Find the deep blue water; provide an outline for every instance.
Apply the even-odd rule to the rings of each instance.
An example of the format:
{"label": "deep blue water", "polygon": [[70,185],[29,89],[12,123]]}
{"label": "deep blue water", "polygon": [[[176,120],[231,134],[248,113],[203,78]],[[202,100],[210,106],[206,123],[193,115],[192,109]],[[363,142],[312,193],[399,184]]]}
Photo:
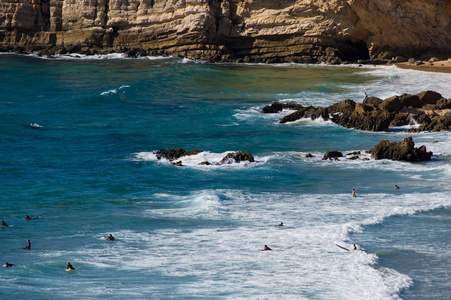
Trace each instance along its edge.
{"label": "deep blue water", "polygon": [[[145,299],[250,299],[448,299],[451,289],[450,260],[451,204],[450,189],[451,135],[447,133],[425,133],[412,135],[417,145],[426,145],[435,155],[430,162],[416,164],[386,161],[321,161],[324,151],[338,150],[346,153],[370,149],[383,139],[399,141],[408,136],[401,127],[384,134],[342,128],[329,122],[304,120],[290,124],[276,123],[285,113],[268,115],[260,113],[261,109],[274,101],[294,102],[306,105],[327,106],[344,99],[362,100],[363,92],[382,98],[431,89],[451,98],[451,75],[377,67],[293,65],[246,65],[208,64],[171,58],[141,59],[68,57],[51,59],[0,54],[0,175],[2,190],[0,194],[0,218],[11,226],[0,230],[1,261],[15,263],[15,268],[0,268],[0,298],[21,299],[31,294],[38,299],[90,298]],[[182,159],[183,167],[173,167],[169,161],[155,159],[154,151],[167,148],[202,149],[204,153]],[[240,150],[252,153],[256,163],[198,166],[203,161],[218,162],[227,152]],[[355,242],[361,251],[345,252],[334,244],[350,247]],[[77,269],[73,273],[64,270],[68,260]],[[113,243],[100,239],[110,233],[117,238]],[[21,249],[29,238],[32,244],[32,250]],[[258,251],[266,244],[273,248],[271,252]],[[357,189],[357,199],[350,198],[351,188]],[[26,221],[22,219],[27,214],[36,219]],[[274,227],[282,221],[287,225],[283,228]],[[401,190],[392,189],[395,182]],[[305,158],[311,152],[315,158]]]}

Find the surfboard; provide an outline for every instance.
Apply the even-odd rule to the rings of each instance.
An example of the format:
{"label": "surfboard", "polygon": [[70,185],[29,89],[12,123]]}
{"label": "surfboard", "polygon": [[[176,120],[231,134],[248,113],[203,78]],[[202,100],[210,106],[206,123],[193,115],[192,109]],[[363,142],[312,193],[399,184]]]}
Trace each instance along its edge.
{"label": "surfboard", "polygon": [[336,246],[344,250],[349,251],[351,250],[337,244],[336,245]]}
{"label": "surfboard", "polygon": [[67,272],[74,271],[76,269],[66,269]]}

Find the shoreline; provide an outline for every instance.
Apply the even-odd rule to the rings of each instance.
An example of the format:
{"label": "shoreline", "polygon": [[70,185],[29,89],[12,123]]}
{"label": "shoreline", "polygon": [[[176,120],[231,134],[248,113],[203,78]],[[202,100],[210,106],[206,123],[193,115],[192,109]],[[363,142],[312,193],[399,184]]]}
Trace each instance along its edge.
{"label": "shoreline", "polygon": [[418,65],[414,63],[405,62],[399,63],[395,63],[394,65],[402,69],[409,69],[413,70],[429,72],[446,73],[451,73],[451,60],[439,60],[441,61],[427,62],[422,62],[424,63]]}

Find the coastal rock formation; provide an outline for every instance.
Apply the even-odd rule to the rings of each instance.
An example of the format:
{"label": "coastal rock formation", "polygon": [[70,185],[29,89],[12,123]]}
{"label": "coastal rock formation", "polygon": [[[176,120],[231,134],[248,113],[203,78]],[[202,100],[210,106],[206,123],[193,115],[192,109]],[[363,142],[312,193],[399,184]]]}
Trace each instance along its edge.
{"label": "coastal rock formation", "polygon": [[388,140],[384,140],[377,144],[374,148],[369,151],[371,153],[371,157],[376,160],[383,159],[387,159],[404,161],[413,162],[426,161],[431,159],[433,152],[427,151],[424,145],[418,148],[413,147],[415,146],[412,137],[408,137],[401,142],[394,142],[390,143]]}
{"label": "coastal rock formation", "polygon": [[451,53],[451,5],[450,1],[396,0],[281,0],[273,1],[263,0],[109,0],[85,1],[67,0],[7,0],[0,3],[0,51],[14,51],[22,53],[36,52],[43,55],[58,53],[79,53],[88,54],[118,52],[126,53],[130,56],[145,55],[176,56],[214,61],[255,62],[319,62],[338,63],[346,61],[389,59],[400,56],[409,57],[424,55],[440,57]]}
{"label": "coastal rock formation", "polygon": [[228,153],[220,162],[220,164],[241,163],[239,162],[245,161],[254,162],[254,157],[249,153],[243,151],[240,151],[236,152]]}
{"label": "coastal rock formation", "polygon": [[168,148],[168,150],[161,149],[155,153],[158,160],[162,158],[164,158],[170,161],[176,160],[184,156],[195,155],[199,153],[203,152],[203,150],[193,149],[195,150],[187,151],[183,150],[185,149],[180,148],[176,149],[172,148]]}
{"label": "coastal rock formation", "polygon": [[433,91],[425,91],[416,95],[404,94],[400,96],[394,96],[384,100],[374,97],[370,97],[363,103],[357,103],[349,99],[336,103],[328,107],[321,107],[315,108],[311,106],[307,107],[297,104],[288,104],[278,105],[274,103],[269,106],[263,108],[262,112],[269,112],[273,113],[277,112],[280,107],[287,109],[295,109],[295,112],[285,116],[278,122],[283,123],[292,122],[304,118],[316,119],[320,117],[326,120],[330,120],[335,123],[344,127],[372,131],[387,131],[390,126],[402,126],[411,124],[414,122],[420,123],[418,127],[409,129],[410,132],[427,131],[451,131],[451,99],[444,99],[441,94]]}

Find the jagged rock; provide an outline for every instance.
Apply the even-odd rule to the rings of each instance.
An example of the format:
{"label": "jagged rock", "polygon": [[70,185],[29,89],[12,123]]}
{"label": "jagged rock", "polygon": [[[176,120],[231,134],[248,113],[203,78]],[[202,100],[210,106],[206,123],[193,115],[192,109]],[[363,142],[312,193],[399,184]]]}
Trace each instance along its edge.
{"label": "jagged rock", "polygon": [[442,95],[436,92],[432,91],[424,91],[416,95],[419,97],[420,101],[420,106],[422,107],[429,104],[436,105],[437,101],[438,101],[443,98]]}
{"label": "jagged rock", "polygon": [[415,146],[412,137],[408,137],[401,142],[394,142],[390,143],[388,140],[384,140],[377,144],[374,148],[370,150],[371,156],[374,160],[384,159],[399,160],[403,161],[416,162],[430,160],[433,154],[432,152],[427,152],[426,148],[424,145],[418,148],[413,147]]}
{"label": "jagged rock", "polygon": [[326,152],[323,157],[322,160],[326,160],[337,159],[341,157],[343,157],[343,156],[342,152],[336,151],[329,151],[331,152]]}
{"label": "jagged rock", "polygon": [[228,153],[220,162],[220,164],[224,164],[237,163],[244,161],[254,162],[254,157],[249,153],[243,151],[240,151],[236,152]]}
{"label": "jagged rock", "polygon": [[182,163],[183,162],[180,161],[172,163],[173,166],[182,166]]}
{"label": "jagged rock", "polygon": [[402,107],[402,103],[399,97],[398,96],[394,96],[384,100],[378,107],[379,109],[388,111],[389,112],[395,112],[399,111]]}
{"label": "jagged rock", "polygon": [[298,104],[286,104],[278,102],[273,102],[271,105],[267,106],[265,106],[262,110],[263,113],[276,113],[280,112],[285,109],[296,110],[298,110],[302,108],[302,105]]}
{"label": "jagged rock", "polygon": [[178,159],[183,156],[195,155],[204,151],[202,150],[195,149],[190,151],[185,151],[184,149],[180,148],[176,149],[172,148],[168,148],[168,150],[166,150],[162,149],[156,152],[157,159],[159,160],[162,158],[164,158],[170,161]]}

